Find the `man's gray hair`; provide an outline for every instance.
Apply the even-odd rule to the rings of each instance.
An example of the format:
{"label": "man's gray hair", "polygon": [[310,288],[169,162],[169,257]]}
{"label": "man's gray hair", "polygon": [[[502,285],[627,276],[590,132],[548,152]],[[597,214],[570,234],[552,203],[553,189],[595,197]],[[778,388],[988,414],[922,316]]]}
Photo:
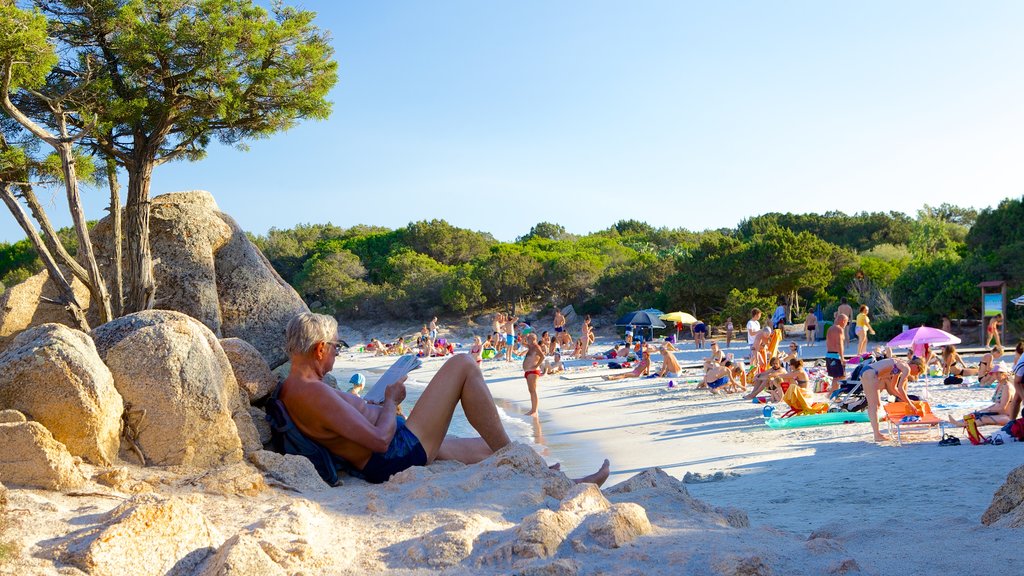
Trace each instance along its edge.
{"label": "man's gray hair", "polygon": [[336,319],[328,315],[306,312],[297,315],[290,320],[286,329],[286,352],[289,356],[296,355],[306,355],[317,343],[337,340],[338,325]]}

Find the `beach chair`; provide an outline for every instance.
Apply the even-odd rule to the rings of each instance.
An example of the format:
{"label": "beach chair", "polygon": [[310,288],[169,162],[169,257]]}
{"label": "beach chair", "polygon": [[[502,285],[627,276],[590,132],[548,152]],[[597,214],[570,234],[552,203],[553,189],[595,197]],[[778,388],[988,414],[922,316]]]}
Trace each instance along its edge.
{"label": "beach chair", "polygon": [[898,445],[902,445],[902,438],[905,433],[927,433],[936,429],[943,433],[946,422],[938,417],[933,413],[929,403],[921,401],[912,401],[917,410],[916,415],[909,412],[907,403],[901,402],[892,402],[884,405],[885,418],[888,423],[888,434],[890,439]]}
{"label": "beach chair", "polygon": [[809,394],[804,389],[797,385],[789,385],[782,399],[791,409],[780,417],[784,418],[805,415],[826,413],[829,408],[829,404],[822,402],[808,403]]}

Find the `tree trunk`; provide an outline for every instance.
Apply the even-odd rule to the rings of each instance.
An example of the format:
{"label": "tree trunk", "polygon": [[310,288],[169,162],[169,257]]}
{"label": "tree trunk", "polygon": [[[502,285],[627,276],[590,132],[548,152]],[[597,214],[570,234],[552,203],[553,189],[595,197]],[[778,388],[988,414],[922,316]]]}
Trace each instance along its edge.
{"label": "tree trunk", "polygon": [[[84,259],[89,276],[88,285],[100,317],[101,324],[111,321],[110,300],[105,283],[99,271],[91,241],[78,190],[78,184],[71,142],[62,141],[58,148],[64,176],[69,208],[74,225],[79,245],[78,255]],[[65,132],[62,121],[61,130]]]}
{"label": "tree trunk", "polygon": [[119,185],[116,172],[117,168],[116,163],[111,157],[105,161],[110,195],[110,207],[113,253],[113,279],[112,312],[115,317],[121,317],[124,306],[123,297],[122,252],[122,218],[119,194]]}
{"label": "tree trunk", "polygon": [[30,240],[47,270],[51,280],[57,287],[60,301],[71,317],[74,326],[84,332],[89,332],[90,328],[81,305],[78,303],[70,284],[58,267],[54,259],[10,189],[10,185],[0,186],[0,195]]}
{"label": "tree trunk", "polygon": [[[156,288],[153,274],[149,238],[149,190],[153,167],[152,162],[142,159],[126,167],[128,172],[128,190],[125,208],[126,269],[127,283],[125,297],[124,312],[129,313],[150,309],[153,304]],[[139,155],[144,156],[144,151],[139,151]]]}
{"label": "tree trunk", "polygon": [[43,208],[31,187],[27,185],[19,187],[19,195],[26,203],[33,217],[39,225],[42,232],[42,239],[51,254],[60,265],[70,270],[72,274],[85,284],[89,284],[89,277],[86,269],[66,251]]}

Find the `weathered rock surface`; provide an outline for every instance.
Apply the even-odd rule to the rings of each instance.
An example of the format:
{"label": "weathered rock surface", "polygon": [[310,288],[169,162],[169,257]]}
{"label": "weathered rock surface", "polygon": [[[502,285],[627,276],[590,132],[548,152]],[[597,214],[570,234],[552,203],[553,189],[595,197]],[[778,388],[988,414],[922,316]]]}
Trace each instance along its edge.
{"label": "weathered rock surface", "polygon": [[[231,231],[222,220],[212,195],[201,190],[159,195],[153,198],[150,211],[150,245],[153,252],[153,272],[157,288],[154,308],[179,311],[198,320],[220,337],[221,317],[213,255],[230,239]],[[94,243],[106,247],[111,244],[104,242],[108,231],[105,226],[96,236]]]}
{"label": "weathered rock surface", "polygon": [[222,335],[227,338],[236,337],[244,339],[260,351],[269,366],[274,367],[286,361],[283,334],[288,321],[298,313],[308,312],[308,308],[296,291],[279,276],[265,257],[248,238],[234,220],[225,214],[220,215],[231,230],[231,238],[215,256],[215,266],[222,317]]}
{"label": "weathered rock surface", "polygon": [[659,468],[650,468],[619,484],[605,490],[604,494],[613,502],[621,502],[641,500],[647,503],[646,509],[650,513],[652,521],[657,524],[677,524],[689,526],[699,526],[714,525],[724,527],[742,528],[749,526],[749,520],[745,512],[732,508],[715,508],[702,501],[692,497],[687,490],[683,482],[677,480]]}
{"label": "weathered rock surface", "polygon": [[[62,306],[42,302],[42,298],[56,300],[59,295],[47,272],[43,270],[23,282],[8,288],[0,295],[0,351],[9,344],[12,337],[29,327],[49,323],[58,323],[71,326],[71,317]],[[90,294],[84,285],[75,278],[71,284],[77,300],[83,309],[88,309],[90,301]],[[93,315],[87,314],[87,321],[95,322]],[[66,278],[73,278],[72,274],[66,274]]]}
{"label": "weathered rock surface", "polygon": [[248,576],[252,575],[271,576],[284,576],[288,573],[266,553],[255,538],[246,534],[237,534],[224,543],[216,553],[207,560],[199,572],[199,576]]}
{"label": "weathered rock surface", "polygon": [[26,416],[16,410],[7,409],[3,410],[0,410],[0,424],[5,423],[15,423],[28,421],[27,420]]}
{"label": "weathered rock surface", "polygon": [[54,439],[48,430],[37,422],[16,422],[0,424],[0,464],[0,481],[10,485],[17,485],[63,491],[80,487],[87,481],[73,458],[64,445]]}
{"label": "weathered rock surface", "polygon": [[262,450],[248,454],[248,458],[257,468],[276,481],[300,492],[319,492],[331,488],[328,484],[322,480],[311,461],[302,456],[292,455],[284,455],[265,450]]}
{"label": "weathered rock surface", "polygon": [[0,356],[0,408],[18,410],[47,428],[56,440],[64,444],[70,453],[98,465],[108,465],[116,460],[120,443],[121,417],[123,410],[122,398],[115,388],[110,370],[104,365],[88,335],[60,324],[49,323],[34,327],[19,334]]}
{"label": "weathered rock surface", "polygon": [[[283,281],[233,219],[220,212],[212,195],[204,191],[188,191],[160,195],[153,198],[150,223],[150,243],[153,254],[157,308],[180,311],[196,318],[218,336],[243,338],[257,348],[271,367],[288,359],[283,350],[282,333],[291,316],[309,310],[292,287]],[[110,244],[111,224],[109,216],[96,224],[92,234],[99,262],[111,262]]]}
{"label": "weathered rock surface", "polygon": [[277,379],[271,371],[264,358],[256,348],[241,338],[226,338],[219,341],[227,356],[239,387],[245,393],[246,399],[249,403],[254,403],[264,398],[272,392],[277,385]]}
{"label": "weathered rock surface", "polygon": [[148,462],[161,465],[186,465],[208,467],[241,460],[242,446],[237,426],[231,416],[240,409],[237,386],[227,358],[213,333],[206,327],[180,312],[151,310],[122,317],[94,329],[92,335],[99,353],[113,374],[114,383],[124,400],[138,445]]}
{"label": "weathered rock surface", "polygon": [[638,537],[649,533],[653,530],[643,506],[633,503],[621,503],[612,505],[610,509],[596,514],[587,520],[586,527],[589,534],[595,540],[597,544],[605,548],[618,548],[634,540]]}
{"label": "weathered rock surface", "polygon": [[251,420],[257,432],[260,444],[264,447],[268,445],[272,438],[272,431],[269,423],[266,419],[266,413],[258,407],[250,406],[248,410]]}
{"label": "weathered rock surface", "polygon": [[153,486],[148,482],[134,478],[128,468],[124,467],[115,467],[99,473],[94,476],[93,480],[99,484],[107,486],[119,491],[131,494],[135,494],[153,491]]}
{"label": "weathered rock surface", "polygon": [[257,469],[244,462],[238,462],[203,472],[197,476],[184,479],[185,484],[202,486],[203,490],[208,493],[229,496],[237,495],[254,496],[268,489],[263,476]]}
{"label": "weathered rock surface", "polygon": [[86,530],[60,546],[56,552],[61,560],[95,576],[111,576],[129,574],[138,576],[191,575],[202,562],[213,553],[223,540],[216,529],[196,506],[178,497],[165,498],[152,494],[144,494],[129,499],[104,516],[101,524]]}
{"label": "weathered rock surface", "polygon": [[1005,482],[995,493],[991,503],[982,516],[981,521],[985,525],[1009,528],[1019,528],[1024,527],[1024,465],[1016,468],[1010,472]]}
{"label": "weathered rock surface", "polygon": [[465,515],[458,513],[450,513],[451,518],[433,531],[417,539],[404,549],[405,560],[409,566],[429,566],[433,568],[446,568],[460,563],[472,553],[475,541],[480,534],[487,531],[503,530],[505,526],[480,515]]}

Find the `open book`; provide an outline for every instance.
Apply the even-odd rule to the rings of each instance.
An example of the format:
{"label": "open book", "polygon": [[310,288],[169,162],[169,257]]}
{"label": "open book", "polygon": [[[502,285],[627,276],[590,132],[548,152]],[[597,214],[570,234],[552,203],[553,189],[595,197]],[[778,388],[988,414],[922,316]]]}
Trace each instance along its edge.
{"label": "open book", "polygon": [[385,391],[387,387],[411,371],[421,367],[422,361],[414,355],[410,354],[402,356],[382,375],[368,392],[362,396],[366,401],[378,403],[384,400]]}

